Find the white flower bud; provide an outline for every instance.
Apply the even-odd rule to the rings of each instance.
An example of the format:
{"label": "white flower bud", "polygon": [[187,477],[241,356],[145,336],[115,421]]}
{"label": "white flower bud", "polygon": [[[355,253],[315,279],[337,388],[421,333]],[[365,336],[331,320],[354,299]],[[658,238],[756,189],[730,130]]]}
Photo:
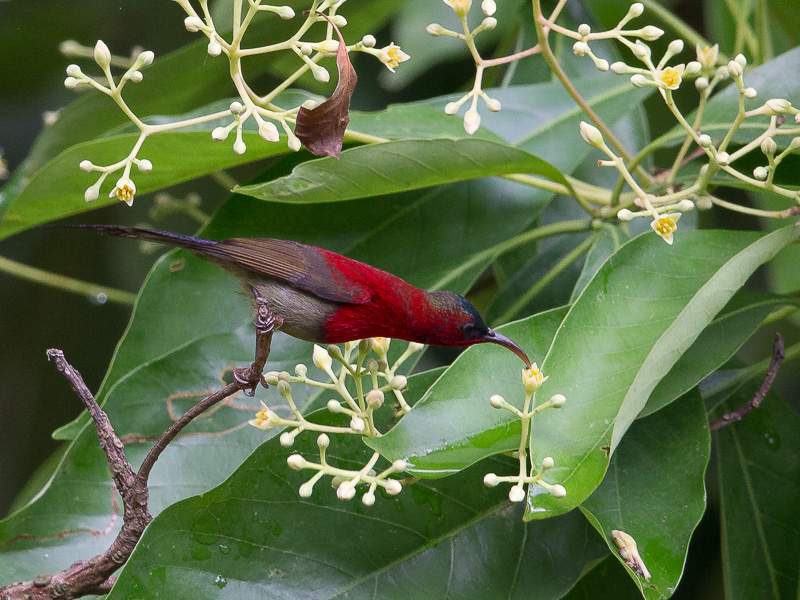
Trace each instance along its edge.
{"label": "white flower bud", "polygon": [[716,162],[721,166],[728,166],[730,161],[730,155],[726,152],[719,152],[716,156]]}
{"label": "white flower bud", "polygon": [[654,41],[660,38],[664,34],[663,30],[657,27],[650,25],[638,30],[638,36],[647,41]]}
{"label": "white flower bud", "polygon": [[325,449],[329,447],[330,443],[330,439],[328,435],[322,432],[317,439],[317,444],[320,449]]}
{"label": "white flower bud", "polygon": [[580,129],[580,134],[584,141],[589,145],[596,148],[602,148],[605,144],[602,134],[596,127],[582,120],[579,125]]}
{"label": "white flower bud", "polygon": [[545,469],[550,469],[554,467],[554,460],[553,458],[548,456],[549,457],[545,457],[542,461],[542,468]]}
{"label": "white flower bud", "polygon": [[395,375],[390,382],[390,386],[395,390],[402,390],[406,388],[407,384],[407,378],[402,375]]}
{"label": "white flower bud", "polygon": [[227,138],[229,133],[227,129],[223,127],[218,127],[213,129],[211,133],[212,140],[217,141],[222,141]]}
{"label": "white flower bud", "polygon": [[707,78],[705,77],[700,77],[695,81],[695,85],[697,89],[697,90],[701,92],[705,90],[709,87],[709,82]]}
{"label": "white flower bud", "polygon": [[74,77],[67,77],[64,82],[65,87],[68,89],[75,89],[78,85],[78,80]]}
{"label": "white flower bud", "polygon": [[772,115],[784,114],[790,111],[792,104],[788,100],[779,98],[774,98],[766,101],[765,105],[768,111],[767,114]]}
{"label": "white flower bud", "polygon": [[732,60],[727,65],[729,75],[733,78],[736,79],[741,77],[743,73],[743,69],[741,65],[737,62]]}
{"label": "white flower bud", "polygon": [[481,9],[487,16],[491,16],[495,14],[497,8],[495,0],[483,0],[481,4]]}
{"label": "white flower bud", "polygon": [[715,76],[721,81],[726,80],[729,76],[728,66],[720,66],[716,71]]}
{"label": "white flower bud", "polygon": [[305,498],[309,498],[312,494],[313,489],[313,485],[309,482],[308,482],[301,485],[299,489],[299,493],[300,497]]}
{"label": "white flower bud", "polygon": [[110,66],[111,56],[109,48],[102,40],[98,40],[94,49],[94,61],[104,70]]}
{"label": "white flower bud", "polygon": [[279,392],[282,397],[287,398],[291,397],[291,387],[287,380],[279,379],[277,386]]}
{"label": "white flower bud", "polygon": [[498,476],[494,473],[487,473],[483,480],[484,484],[488,487],[495,487],[499,484],[499,480]]}
{"label": "white flower bud", "polygon": [[791,151],[795,150],[799,148],[800,148],[800,137],[794,137],[791,141],[788,148]]}
{"label": "white flower bud", "polygon": [[315,365],[321,370],[326,372],[330,370],[332,365],[332,360],[327,350],[326,350],[315,343],[312,354],[312,359]]}
{"label": "white flower bud", "polygon": [[287,145],[290,150],[297,152],[302,148],[302,144],[300,139],[293,135],[288,138]]}
{"label": "white flower bud", "polygon": [[700,73],[702,69],[702,65],[697,61],[690,61],[686,66],[684,72],[684,76],[692,76]]}
{"label": "white flower bud", "polygon": [[306,459],[299,454],[291,454],[287,459],[287,463],[290,468],[294,470],[300,470],[306,467],[307,463]]}
{"label": "white flower bud", "polygon": [[448,115],[452,115],[456,114],[460,107],[458,103],[454,102],[450,102],[446,104],[444,108],[444,112]]}
{"label": "white flower bud", "polygon": [[373,48],[376,44],[376,38],[370,34],[366,35],[362,38],[361,42],[363,46],[369,48]]}
{"label": "white flower bud", "polygon": [[481,27],[485,30],[490,31],[495,29],[497,25],[497,19],[493,17],[487,17],[482,20]]}
{"label": "white flower bud", "polygon": [[74,64],[70,64],[66,69],[67,75],[71,77],[76,78],[83,76],[82,71],[78,65]]}
{"label": "white flower bud", "polygon": [[408,347],[410,351],[411,351],[415,353],[420,352],[425,349],[425,345],[424,344],[415,342],[411,342]]}
{"label": "white flower bud", "polygon": [[288,432],[283,432],[280,436],[279,440],[281,445],[284,447],[291,447],[294,442],[294,437]]}
{"label": "white flower bud", "polygon": [[589,25],[585,23],[579,25],[577,31],[580,36],[584,38],[590,34],[591,33],[591,29]]}
{"label": "white flower bud", "polygon": [[509,500],[516,503],[521,502],[525,499],[525,492],[523,486],[518,484],[511,487],[508,494]]}
{"label": "white flower bud", "polygon": [[229,108],[230,112],[234,115],[238,115],[244,112],[244,108],[243,104],[237,101],[235,101],[231,103]]}
{"label": "white flower bud", "polygon": [[762,141],[761,146],[761,150],[765,155],[769,155],[774,154],[777,150],[777,145],[774,139],[768,136]]}
{"label": "white flower bud", "polygon": [[359,417],[356,416],[352,417],[349,425],[352,430],[359,433],[365,431],[365,423],[363,419]]}
{"label": "white flower bud", "polygon": [[463,123],[465,131],[470,135],[474,134],[479,128],[481,122],[481,118],[477,110],[473,109],[469,109],[465,114]]}
{"label": "white flower bud", "polygon": [[376,498],[373,492],[368,491],[362,496],[361,501],[365,506],[370,507],[374,505]]}
{"label": "white flower bud", "polygon": [[583,57],[589,49],[588,44],[582,41],[576,41],[573,45],[573,53],[577,56]]}
{"label": "white flower bud", "polygon": [[339,41],[331,39],[332,40],[326,40],[318,44],[317,47],[319,51],[327,55],[336,55],[339,45]]}
{"label": "white flower bud", "polygon": [[504,407],[505,401],[503,397],[497,394],[490,396],[490,405],[494,408],[500,409]]}
{"label": "white flower bud", "polygon": [[746,58],[742,53],[738,54],[734,58],[735,61],[743,67],[747,67],[747,60]]}
{"label": "white flower bud", "polygon": [[709,148],[712,144],[712,140],[710,136],[706,134],[701,134],[698,138],[698,145],[702,148]]}
{"label": "white flower bud", "polygon": [[368,406],[374,409],[378,408],[384,404],[384,393],[378,389],[374,389],[366,394],[366,401]]}
{"label": "white flower bud", "polygon": [[694,204],[691,200],[687,199],[682,199],[677,205],[677,209],[682,212],[691,212],[694,208]]}
{"label": "white flower bud", "polygon": [[313,77],[318,81],[322,83],[327,83],[330,79],[330,74],[325,68],[315,64],[311,69]]}
{"label": "white flower bud", "polygon": [[153,166],[151,161],[147,159],[142,159],[138,161],[137,166],[140,172],[148,172],[152,171]]}
{"label": "white flower bud", "polygon": [[406,461],[402,459],[398,459],[392,463],[392,467],[394,472],[399,473],[405,471],[407,467]]}
{"label": "white flower bud", "polygon": [[682,52],[684,48],[684,42],[680,39],[676,39],[671,42],[668,46],[668,52],[673,55]]}
{"label": "white flower bud", "polygon": [[648,84],[650,81],[648,78],[641,74],[636,74],[631,76],[630,80],[632,84],[636,87],[641,87]]}
{"label": "white flower bud", "polygon": [[306,56],[310,56],[313,52],[313,49],[310,44],[306,43],[300,46],[300,53]]}
{"label": "white flower bud", "polygon": [[143,75],[141,71],[136,70],[131,72],[128,76],[131,81],[135,83],[140,83],[143,79]]}
{"label": "white flower bud", "polygon": [[307,374],[307,369],[306,365],[301,363],[296,365],[294,370],[296,375],[299,377],[304,378]]}
{"label": "white flower bud", "polygon": [[644,10],[644,7],[642,3],[636,2],[631,5],[627,14],[627,18],[630,19],[638,17],[642,15]]}
{"label": "white flower bud", "polygon": [[611,64],[610,67],[611,71],[617,74],[625,74],[629,72],[629,66],[622,61],[618,61]]}
{"label": "white flower bud", "polygon": [[346,27],[348,23],[345,17],[337,14],[332,17],[331,20],[333,24],[340,28],[342,28]]}
{"label": "white flower bud", "polygon": [[764,166],[759,166],[754,169],[753,174],[754,178],[762,181],[767,179],[768,175],[768,171]]}
{"label": "white flower bud", "polygon": [[80,162],[79,167],[82,171],[87,172],[91,172],[94,166],[94,164],[90,161],[88,160],[84,160]]}
{"label": "white flower bud", "polygon": [[794,119],[796,123],[796,124],[800,124],[800,112],[794,115]]}
{"label": "white flower bud", "polygon": [[303,102],[301,106],[309,110],[313,110],[318,104],[315,100],[311,99],[308,99]]}
{"label": "white flower bud", "polygon": [[92,202],[98,199],[99,195],[99,185],[95,184],[87,189],[84,194],[84,198],[86,202]]}
{"label": "white flower bud", "polygon": [[[560,408],[564,406],[566,402],[565,396],[561,394],[554,394],[550,399],[551,406],[554,408]],[[628,209],[623,209],[618,212],[621,212]],[[619,213],[618,214],[618,218],[620,218]],[[624,218],[620,220],[625,220]]]}
{"label": "white flower bud", "polygon": [[211,56],[218,56],[221,54],[222,48],[220,44],[214,39],[211,39],[208,44],[207,53]]}
{"label": "white flower bud", "polygon": [[296,12],[289,6],[281,6],[277,12],[280,18],[287,20],[294,18]]}
{"label": "white flower bud", "polygon": [[355,486],[350,480],[346,480],[339,485],[337,489],[337,497],[341,500],[345,501],[350,500],[355,496]]}
{"label": "white flower bud", "polygon": [[492,112],[499,112],[501,109],[501,102],[495,99],[489,98],[486,101],[487,108]]}
{"label": "white flower bud", "polygon": [[701,196],[696,199],[696,207],[700,210],[710,210],[713,206],[713,202],[709,196]]}
{"label": "white flower bud", "polygon": [[567,493],[565,488],[561,484],[556,484],[550,488],[550,494],[555,498],[561,498],[565,497]]}
{"label": "white flower bud", "polygon": [[246,151],[246,145],[244,141],[239,139],[234,142],[233,147],[233,151],[238,155],[243,155]]}
{"label": "white flower bud", "polygon": [[753,87],[746,87],[742,92],[743,96],[748,99],[753,99],[757,97],[757,90]]}
{"label": "white flower bud", "polygon": [[601,58],[593,57],[592,58],[596,68],[600,71],[605,72],[609,70],[609,64],[607,60]]}
{"label": "white flower bud", "polygon": [[154,52],[150,51],[145,51],[140,53],[135,62],[141,63],[142,66],[148,66],[152,64],[154,60]]}
{"label": "white flower bud", "polygon": [[184,19],[184,25],[188,32],[196,32],[203,28],[204,24],[202,20],[198,17],[194,16],[189,16]]}
{"label": "white flower bud", "polygon": [[627,222],[634,218],[634,214],[628,209],[621,209],[617,214],[617,218],[621,221]]}
{"label": "white flower bud", "polygon": [[340,402],[334,399],[332,399],[327,402],[327,408],[330,412],[335,414],[341,412],[341,406]]}
{"label": "white flower bud", "polygon": [[398,480],[392,479],[387,479],[385,485],[385,489],[387,493],[391,495],[395,495],[399,494],[402,490],[402,484]]}
{"label": "white flower bud", "polygon": [[436,23],[432,23],[427,26],[426,30],[429,34],[433,36],[437,36],[441,35],[444,29],[440,24]]}

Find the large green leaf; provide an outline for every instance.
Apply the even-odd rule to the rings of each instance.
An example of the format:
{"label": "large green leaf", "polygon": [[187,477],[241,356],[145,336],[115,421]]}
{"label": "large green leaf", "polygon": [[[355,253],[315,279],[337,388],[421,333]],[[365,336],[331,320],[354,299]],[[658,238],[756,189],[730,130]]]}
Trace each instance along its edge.
{"label": "large green leaf", "polygon": [[669,372],[656,386],[639,416],[643,417],[653,413],[681,396],[725,364],[754,333],[769,313],[787,301],[779,296],[758,293],[742,290],[735,295],[724,309],[719,313],[687,351],[682,355]]}
{"label": "large green leaf", "polygon": [[[714,435],[718,448],[718,469],[722,514],[722,556],[726,597],[732,600],[750,600],[795,598],[798,588],[798,565],[800,561],[800,547],[797,543],[800,532],[800,525],[797,516],[797,499],[800,495],[800,459],[796,451],[800,444],[800,418],[795,411],[776,395],[769,394],[763,403],[740,421],[717,431]],[[735,410],[750,399],[753,388],[749,387],[742,393],[736,394],[722,407],[725,412]]]}
{"label": "large green leaf", "polygon": [[330,202],[388,194],[488,176],[521,173],[542,175],[564,184],[566,180],[557,169],[545,161],[525,151],[503,144],[474,139],[461,140],[439,139],[427,140],[403,140],[358,147],[343,151],[338,159],[329,157],[306,162],[295,168],[291,175],[265,183],[236,187],[237,192],[263,199],[280,202],[307,203]]}
{"label": "large green leaf", "polygon": [[629,570],[631,576],[647,600],[658,600],[670,597],[680,581],[691,537],[705,510],[705,493],[704,476],[710,453],[710,439],[704,403],[697,389],[676,403],[652,416],[635,422],[612,458],[603,482],[581,506],[582,511],[606,540],[613,553],[624,563],[612,538],[611,530],[623,530],[635,539],[641,556],[652,577],[649,581]]}
{"label": "large green leaf", "polygon": [[[312,459],[317,451],[314,434],[303,434],[292,449],[284,449],[274,439],[261,446],[223,486],[169,508],[151,524],[108,598],[207,597],[375,598],[442,597],[491,597],[501,590],[504,597],[557,599],[577,580],[585,564],[603,553],[577,512],[550,523],[521,524],[521,511],[510,510],[502,492],[483,487],[478,467],[442,482],[418,482],[393,498],[380,493],[374,507],[364,508],[357,499],[344,504],[325,481],[318,483],[310,499],[300,499],[297,488],[311,476],[309,472],[296,473],[286,466],[286,456],[298,451]],[[351,467],[361,464],[371,455],[357,436],[332,436],[328,456],[331,463]],[[477,542],[483,549],[478,557],[473,553]],[[526,567],[517,574],[521,562]]]}
{"label": "large green leaf", "polygon": [[[539,391],[540,397],[562,392],[568,398],[565,408],[547,411],[533,420],[531,454],[537,464],[546,456],[554,456],[556,466],[551,483],[563,483],[569,492],[563,500],[539,494],[531,497],[538,517],[559,514],[581,503],[598,486],[617,443],[644,405],[652,390],[756,267],[800,235],[793,226],[765,236],[745,232],[683,231],[672,248],[650,233],[627,243],[603,265],[563,320],[542,368],[549,378]],[[414,473],[434,477],[459,470],[489,454],[511,450],[517,446],[518,423],[503,411],[491,410],[486,399],[497,392],[511,402],[519,402],[522,395],[515,358],[477,347],[466,351],[437,382],[412,412],[385,437],[369,442],[389,458],[407,457]],[[536,359],[547,343],[535,316],[503,329]]]}

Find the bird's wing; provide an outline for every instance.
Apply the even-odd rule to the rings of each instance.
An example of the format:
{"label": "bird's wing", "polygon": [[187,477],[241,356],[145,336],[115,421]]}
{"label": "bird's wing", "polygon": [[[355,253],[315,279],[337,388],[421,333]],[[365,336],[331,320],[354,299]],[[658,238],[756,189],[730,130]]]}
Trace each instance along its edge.
{"label": "bird's wing", "polygon": [[351,278],[342,279],[341,274],[334,275],[331,270],[332,266],[326,261],[325,254],[319,249],[293,241],[263,238],[233,238],[217,242],[213,247],[205,247],[202,251],[230,261],[252,272],[284,282],[322,298],[338,302],[360,304],[369,301],[372,292],[362,283]]}

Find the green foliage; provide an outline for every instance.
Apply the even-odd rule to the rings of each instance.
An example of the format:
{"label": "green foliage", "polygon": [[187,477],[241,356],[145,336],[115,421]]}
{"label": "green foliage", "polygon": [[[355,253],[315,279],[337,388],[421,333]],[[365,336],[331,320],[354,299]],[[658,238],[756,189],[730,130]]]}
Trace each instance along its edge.
{"label": "green foliage", "polygon": [[[243,155],[232,151],[232,141],[212,143],[211,134],[239,118],[230,102],[248,99],[225,55],[209,56],[205,37],[156,59],[141,83],[128,82],[122,98],[144,124],[168,129],[146,137],[141,156],[153,162],[152,172],[133,172],[137,205],[176,185],[206,194],[206,174],[239,184],[200,227],[204,238],[276,237],[320,246],[388,271],[419,287],[467,294],[492,326],[519,344],[547,377],[531,400],[536,408],[561,393],[567,402],[524,419],[488,400],[498,394],[519,412],[526,400],[518,358],[497,345],[475,345],[457,355],[431,350],[401,366],[411,411],[400,419],[387,409],[378,422],[382,437],[332,434],[327,459],[337,467],[358,470],[377,452],[376,472],[401,459],[407,464],[399,496],[378,490],[374,506],[340,499],[324,479],[307,499],[297,492],[310,476],[286,465],[293,454],[317,461],[316,435],[302,432],[291,449],[279,443],[280,430],[248,426],[261,401],[286,419],[291,416],[275,385],[251,398],[238,393],[192,423],[162,454],[148,482],[154,518],[110,593],[109,598],[561,598],[672,597],[684,576],[694,578],[690,542],[701,520],[719,519],[724,596],[733,599],[795,597],[798,587],[797,515],[800,427],[797,408],[774,391],[745,419],[710,435],[709,422],[745,403],[764,376],[774,324],[787,334],[787,362],[800,355],[792,314],[800,305],[795,256],[800,227],[782,220],[766,225],[758,217],[788,217],[797,204],[794,108],[770,125],[769,115],[745,115],[774,97],[800,104],[800,38],[781,2],[734,2],[706,8],[706,27],[724,55],[749,54],[743,80],[718,79],[714,94],[698,102],[691,72],[674,92],[658,85],[662,64],[640,88],[572,53],[575,40],[611,60],[633,64],[629,48],[637,34],[606,35],[630,8],[625,2],[570,1],[557,22],[572,33],[585,21],[598,39],[551,30],[549,59],[564,67],[548,80],[540,57],[526,56],[508,66],[488,65],[486,78],[472,85],[475,56],[498,58],[524,50],[534,31],[530,4],[510,1],[499,7],[497,28],[478,37],[472,52],[454,36],[429,37],[423,27],[434,20],[461,33],[459,18],[443,3],[353,0],[336,9],[349,23],[342,28],[359,81],[340,159],[291,152],[292,131],[269,143],[252,118],[242,126]],[[158,436],[199,399],[230,381],[233,368],[250,365],[253,349],[252,309],[235,277],[185,251],[176,249],[154,262],[96,395],[137,466]],[[0,585],[58,571],[105,550],[121,527],[118,500],[90,417],[85,413],[53,434],[64,446],[36,474],[0,527]],[[95,203],[84,202],[84,191],[98,178],[77,168],[83,159],[105,166],[125,158],[142,134],[111,97],[90,90],[60,111],[0,191],[0,237],[21,241],[33,226],[120,203],[107,195],[122,172],[111,174]],[[274,86],[316,61],[334,73],[332,58],[299,51],[247,58],[244,79]],[[334,86],[306,77],[264,104],[277,124],[294,123],[292,108],[330,93]],[[668,64],[693,61],[699,33],[651,0],[625,31],[653,23],[687,40],[687,48]],[[319,382],[327,376],[312,364],[313,344],[278,333],[266,369],[291,372],[302,362]],[[293,34],[312,3],[295,1],[295,21],[259,14],[244,48],[281,42]],[[313,422],[341,426],[341,416],[325,410],[328,391],[292,383],[293,398]],[[400,65],[386,92],[389,59],[367,41],[386,22],[415,62]],[[755,166],[778,166],[759,143],[742,151],[769,126],[786,161],[774,183],[750,177]],[[485,474],[515,475],[521,462],[528,477],[523,509],[504,484],[484,485]],[[614,529],[632,535],[651,578],[636,573],[612,540]],[[702,150],[688,124],[700,113],[699,129],[713,138],[713,157]],[[231,37],[224,20],[238,0],[213,8],[224,40]],[[650,225],[679,214],[678,231],[654,233]],[[710,198],[735,212],[688,212]],[[475,0],[466,41],[484,16]],[[725,151],[736,157],[733,171],[714,157]],[[788,366],[778,378],[796,387],[798,379]],[[469,134],[471,118],[464,109],[480,114],[480,128]],[[773,271],[774,287],[759,274],[763,264]],[[65,385],[59,402],[77,402]],[[744,85],[757,88],[758,98],[745,98]],[[582,121],[600,126],[597,139]],[[389,363],[403,351],[394,344]]]}

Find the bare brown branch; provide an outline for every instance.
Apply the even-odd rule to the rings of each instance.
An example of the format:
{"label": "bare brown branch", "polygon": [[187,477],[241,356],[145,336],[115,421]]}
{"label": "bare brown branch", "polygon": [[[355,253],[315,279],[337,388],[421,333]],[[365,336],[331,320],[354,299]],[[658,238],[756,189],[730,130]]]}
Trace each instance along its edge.
{"label": "bare brown branch", "polygon": [[718,419],[712,422],[709,427],[711,431],[715,431],[740,420],[746,415],[761,404],[772,385],[779,369],[785,357],[785,349],[783,337],[780,333],[776,332],[772,358],[763,382],[757,391],[751,399],[734,412],[724,414]]}

